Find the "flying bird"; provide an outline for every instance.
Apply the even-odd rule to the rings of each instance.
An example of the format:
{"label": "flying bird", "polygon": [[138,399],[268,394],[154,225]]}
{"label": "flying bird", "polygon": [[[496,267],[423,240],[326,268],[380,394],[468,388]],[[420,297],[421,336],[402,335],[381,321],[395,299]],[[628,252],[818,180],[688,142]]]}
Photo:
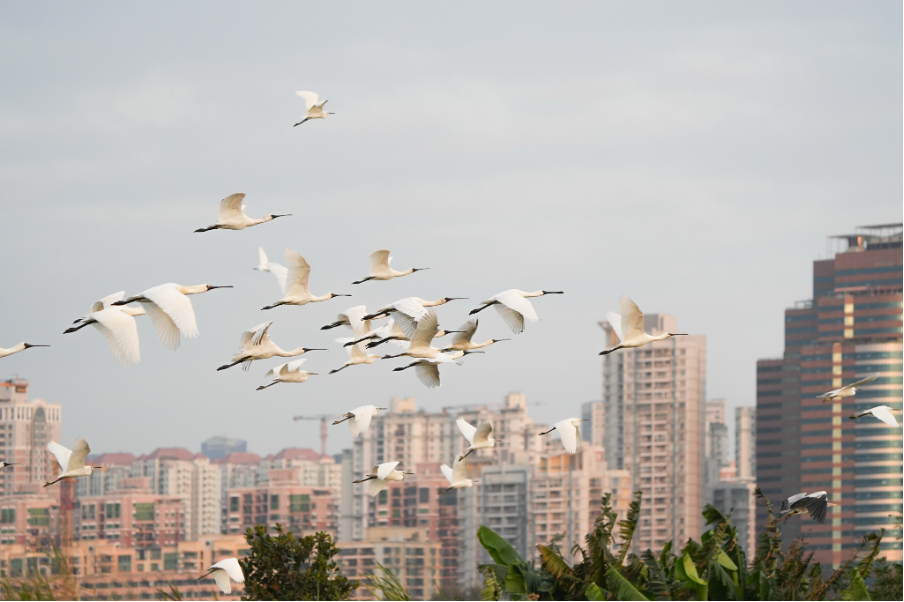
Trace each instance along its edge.
{"label": "flying bird", "polygon": [[538,434],[540,435],[546,435],[554,430],[558,430],[563,446],[568,453],[572,454],[576,453],[577,449],[581,442],[581,438],[579,429],[582,419],[574,418],[570,418],[558,422],[549,430]]}
{"label": "flying bird", "polygon": [[495,441],[490,435],[492,434],[492,425],[488,422],[482,422],[476,427],[473,426],[460,416],[457,421],[457,424],[462,433],[471,445],[466,452],[461,458],[466,458],[474,451],[481,449],[488,449],[494,447]]}
{"label": "flying bird", "polygon": [[[366,346],[368,349],[373,348],[388,342],[392,342],[396,345],[407,349],[409,346],[410,340],[401,327],[391,318],[389,324],[374,330],[358,341],[369,340]],[[457,333],[461,331],[447,331],[440,328],[433,339],[441,338],[451,333]]]}
{"label": "flying bird", "polygon": [[4,462],[0,462],[0,469],[5,468],[9,466],[13,466],[20,465],[19,463],[12,463]]}
{"label": "flying bird", "polygon": [[799,514],[809,513],[810,517],[819,524],[824,524],[827,507],[832,506],[837,506],[837,504],[827,502],[827,494],[824,490],[813,494],[802,493],[796,494],[781,503],[780,513],[781,517],[775,522],[780,522],[786,519]]}
{"label": "flying bird", "polygon": [[526,298],[543,296],[549,294],[563,294],[563,291],[547,291],[543,290],[532,292],[526,292],[516,289],[512,289],[502,292],[482,302],[482,306],[471,311],[470,315],[475,314],[491,306],[495,306],[496,310],[515,334],[523,332],[525,319],[531,322],[537,322],[539,319],[532,305]]}
{"label": "flying bird", "polygon": [[491,339],[481,343],[475,343],[471,340],[478,326],[478,320],[474,319],[468,321],[460,327],[450,346],[442,350],[445,352],[457,350],[464,351],[469,351],[486,347],[495,343],[502,341],[507,341],[511,339]]}
{"label": "flying bird", "polygon": [[311,373],[304,370],[300,370],[300,366],[307,360],[304,358],[295,361],[275,366],[264,375],[273,375],[276,379],[268,385],[258,386],[257,391],[262,390],[279,383],[304,383],[310,375],[319,375],[316,373]]}
{"label": "flying bird", "polygon": [[344,325],[353,331],[356,336],[362,336],[371,332],[371,321],[362,319],[366,313],[366,305],[360,305],[348,309],[338,315],[336,321],[322,327],[321,330],[328,330]]}
{"label": "flying bird", "polygon": [[612,312],[607,312],[607,318],[621,343],[611,349],[600,352],[599,355],[606,355],[620,349],[640,347],[654,341],[664,340],[673,336],[687,336],[687,333],[674,333],[668,332],[654,336],[647,334],[644,330],[644,316],[638,306],[627,296],[622,296],[619,301],[620,307],[620,316]]}
{"label": "flying bird", "polygon": [[259,247],[259,266],[252,269],[264,272],[268,272],[274,275],[279,285],[281,292],[285,295],[287,273],[288,271],[286,267],[280,264],[268,260],[267,256],[262,247]]}
{"label": "flying bird", "polygon": [[219,214],[218,222],[205,228],[195,229],[195,233],[205,232],[217,229],[238,230],[242,230],[249,227],[268,222],[280,217],[289,216],[293,214],[273,214],[260,218],[250,218],[244,212],[245,206],[241,204],[245,197],[245,193],[235,193],[225,198],[220,201]]}
{"label": "flying bird", "polygon": [[855,420],[858,418],[865,416],[870,415],[893,427],[898,427],[899,425],[893,413],[899,411],[887,406],[877,406],[861,413],[850,416],[850,419]]}
{"label": "flying bird", "polygon": [[[346,348],[350,358],[342,367],[330,371],[329,374],[334,374],[348,367],[365,364],[372,364],[376,360],[382,357],[367,352],[362,343],[359,343]],[[344,342],[344,339],[340,339],[339,342]]]}
{"label": "flying bird", "polygon": [[424,358],[418,359],[405,366],[394,368],[393,371],[402,371],[411,368],[415,368],[417,378],[428,388],[433,388],[441,386],[439,371],[439,365],[442,363],[456,363],[452,357],[444,354],[440,354],[437,358],[430,359]]}
{"label": "flying bird", "polygon": [[371,274],[363,279],[354,282],[351,284],[359,284],[371,280],[380,280],[384,281],[399,277],[408,275],[418,271],[422,271],[430,268],[413,268],[400,272],[391,268],[390,264],[393,258],[389,256],[390,250],[382,249],[373,252],[368,256],[371,260]]}
{"label": "flying bird", "polygon": [[427,313],[427,308],[439,306],[454,300],[467,299],[446,297],[431,301],[426,300],[416,297],[409,297],[392,303],[373,313],[363,317],[364,320],[372,320],[382,317],[391,316],[408,337],[412,336],[417,324]]}
{"label": "flying bird", "polygon": [[24,343],[24,342],[16,345],[10,348],[0,348],[0,358],[6,357],[33,347],[48,347],[51,345],[43,345]]}
{"label": "flying bird", "polygon": [[52,441],[47,444],[47,448],[56,458],[63,471],[54,481],[46,482],[44,487],[47,487],[64,479],[69,479],[90,476],[94,470],[105,470],[105,467],[97,466],[85,465],[85,461],[90,452],[90,448],[87,443],[82,437],[76,438],[72,451],[57,443]]}
{"label": "flying bird", "polygon": [[140,361],[140,350],[138,333],[134,317],[146,314],[142,307],[135,308],[123,306],[114,306],[113,303],[122,299],[124,290],[107,296],[92,304],[89,314],[73,322],[78,326],[73,326],[64,331],[64,334],[72,333],[90,325],[103,334],[113,355],[119,362],[127,365],[136,364]]}
{"label": "flying bird", "polygon": [[311,268],[306,259],[292,249],[285,249],[284,256],[288,264],[288,270],[286,284],[286,291],[282,300],[261,309],[266,310],[283,305],[294,305],[303,306],[309,303],[323,301],[342,296],[352,296],[347,294],[338,294],[330,293],[320,296],[313,296],[308,289],[308,282]]}
{"label": "flying bird", "polygon": [[823,403],[832,400],[856,395],[858,387],[873,382],[879,376],[878,373],[873,373],[860,380],[837,389],[823,394],[816,397],[823,399]]}
{"label": "flying bird", "polygon": [[366,432],[369,427],[371,420],[379,410],[386,410],[389,408],[381,408],[371,405],[366,405],[354,409],[343,415],[344,417],[340,420],[335,421],[331,424],[336,425],[348,421],[349,429],[354,438],[357,438],[360,433]]}
{"label": "flying bird", "polygon": [[319,349],[299,347],[290,351],[283,350],[270,339],[268,331],[273,322],[271,321],[256,326],[242,334],[240,340],[240,351],[233,356],[231,363],[217,367],[218,372],[244,362],[243,370],[247,371],[253,361],[267,359],[277,356],[282,357],[294,357],[311,351],[327,349]]}
{"label": "flying bird", "polygon": [[306,106],[306,115],[303,120],[293,125],[295,127],[302,124],[311,119],[325,119],[327,115],[335,113],[323,111],[323,107],[328,100],[320,102],[318,93],[307,91],[297,91],[295,94],[304,99]]}
{"label": "flying bird", "polygon": [[402,471],[394,469],[400,462],[388,462],[373,467],[372,471],[362,479],[352,482],[356,484],[371,481],[369,493],[372,497],[376,497],[377,494],[384,489],[388,481],[402,481],[405,475],[414,475],[415,473],[408,471]]}
{"label": "flying bird", "polygon": [[193,307],[188,295],[199,294],[220,288],[232,288],[232,285],[214,286],[205,284],[190,286],[184,286],[173,283],[168,283],[153,287],[133,297],[113,302],[112,306],[121,306],[135,302],[139,302],[153,322],[159,338],[167,349],[176,350],[180,344],[180,333],[190,338],[196,338],[199,334]]}
{"label": "flying bird", "polygon": [[414,358],[429,359],[433,360],[439,358],[443,355],[441,351],[431,345],[433,339],[439,331],[436,311],[431,309],[416,323],[416,327],[413,333],[410,337],[410,342],[407,350],[402,353],[395,355],[387,355],[382,359],[389,359],[404,356],[408,356]]}
{"label": "flying bird", "polygon": [[474,480],[467,478],[468,468],[468,463],[464,455],[455,461],[454,468],[450,468],[448,465],[444,464],[440,468],[451,486],[439,492],[441,494],[453,489],[471,487],[475,484],[479,484],[479,480]]}
{"label": "flying bird", "polygon": [[209,567],[207,573],[201,576],[198,580],[204,579],[208,576],[213,576],[216,583],[223,593],[230,594],[232,590],[230,579],[238,583],[244,583],[245,579],[239,561],[235,558],[229,558],[220,561]]}

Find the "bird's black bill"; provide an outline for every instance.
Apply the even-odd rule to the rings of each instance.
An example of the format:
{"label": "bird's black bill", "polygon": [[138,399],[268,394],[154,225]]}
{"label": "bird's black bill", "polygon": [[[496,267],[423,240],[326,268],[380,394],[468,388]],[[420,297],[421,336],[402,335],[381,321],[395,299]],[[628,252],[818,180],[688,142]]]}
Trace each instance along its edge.
{"label": "bird's black bill", "polygon": [[48,347],[51,345],[43,344],[31,344],[25,343],[24,346],[26,349],[34,347]]}
{"label": "bird's black bill", "polygon": [[222,288],[232,288],[235,286],[231,285],[208,285],[208,290],[210,290]]}

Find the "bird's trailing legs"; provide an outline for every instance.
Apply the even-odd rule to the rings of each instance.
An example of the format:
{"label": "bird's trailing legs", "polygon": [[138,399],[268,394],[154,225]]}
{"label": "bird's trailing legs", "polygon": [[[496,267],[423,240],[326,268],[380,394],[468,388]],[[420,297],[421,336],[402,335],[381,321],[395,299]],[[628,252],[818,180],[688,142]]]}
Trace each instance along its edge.
{"label": "bird's trailing legs", "polygon": [[554,427],[549,430],[544,432],[539,433],[539,435],[545,435],[550,433],[554,430],[556,430],[556,427]]}
{"label": "bird's trailing legs", "polygon": [[66,334],[78,331],[91,323],[86,320],[87,321],[82,321],[78,326],[74,326],[67,329],[62,334]]}
{"label": "bird's trailing legs", "polygon": [[363,283],[367,281],[372,280],[376,277],[372,276],[368,276],[368,277],[361,279],[362,280],[352,282],[353,285],[355,285]]}
{"label": "bird's trailing legs", "polygon": [[261,390],[268,388],[274,385],[279,383],[281,381],[276,380],[267,385],[259,386],[256,390],[260,391]]}
{"label": "bird's trailing legs", "polygon": [[271,305],[261,308],[261,310],[268,310],[282,305],[286,305],[287,303],[283,301],[281,301]]}
{"label": "bird's trailing legs", "polygon": [[329,374],[334,374],[348,367],[348,365],[345,365],[337,369],[335,369],[330,371]]}
{"label": "bird's trailing legs", "polygon": [[376,478],[378,477],[372,476],[368,476],[363,479],[353,481],[354,484],[357,484],[365,482]]}
{"label": "bird's trailing legs", "polygon": [[469,315],[473,315],[490,307],[499,302],[494,302],[492,303],[486,304],[469,312]]}
{"label": "bird's trailing legs", "polygon": [[624,348],[621,344],[611,349],[602,351],[598,354],[600,355],[607,355],[613,352]]}
{"label": "bird's trailing legs", "polygon": [[344,322],[346,321],[337,321],[330,324],[321,327],[321,330],[327,330],[335,328],[341,326],[346,323]]}
{"label": "bird's trailing legs", "polygon": [[332,425],[337,425],[342,423],[350,419],[354,418],[354,414],[350,413],[346,413],[342,419],[333,422]]}
{"label": "bird's trailing legs", "polygon": [[[240,363],[248,361],[251,359],[250,356],[246,356],[237,360],[232,363],[220,366],[215,370],[219,371],[227,369],[236,365]],[[247,370],[247,366],[245,369]]]}
{"label": "bird's trailing legs", "polygon": [[297,126],[302,124],[306,122],[311,118],[307,117],[306,118],[299,122],[293,125],[293,127],[297,127]]}

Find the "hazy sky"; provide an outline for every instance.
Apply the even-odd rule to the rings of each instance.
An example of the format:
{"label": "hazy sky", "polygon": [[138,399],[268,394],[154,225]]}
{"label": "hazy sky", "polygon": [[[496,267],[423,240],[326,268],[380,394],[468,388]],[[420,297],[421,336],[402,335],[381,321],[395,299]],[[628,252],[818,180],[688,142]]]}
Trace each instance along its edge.
{"label": "hazy sky", "polygon": [[[175,444],[198,450],[202,440],[217,433],[248,439],[250,450],[264,454],[289,446],[319,446],[317,422],[292,422],[293,414],[337,413],[367,403],[382,405],[392,396],[415,396],[421,407],[500,402],[508,391],[524,391],[538,421],[563,419],[601,395],[602,318],[627,293],[646,311],[673,313],[682,331],[708,336],[707,394],[740,406],[755,403],[755,359],[781,355],[784,307],[810,296],[811,261],[826,253],[826,236],[902,219],[902,10],[900,2],[600,3],[264,3],[184,2],[3,3],[0,8],[0,167],[3,253],[0,262],[0,347],[24,341],[53,345],[0,360],[0,378],[17,373],[32,382],[31,395],[63,405],[63,443],[83,435],[96,451],[146,452]],[[347,359],[333,339],[348,330],[319,331],[343,309],[364,302],[370,309],[407,296],[469,296],[439,309],[441,326],[458,327],[481,300],[508,288],[564,290],[566,294],[533,301],[542,321],[458,367],[445,367],[441,389],[425,389],[412,372],[392,373],[396,360],[325,375]],[[192,298],[201,334],[174,353],[163,349],[146,317],[139,320],[142,362],[137,366],[119,366],[93,328],[64,336],[60,333],[97,298],[124,289],[129,295],[165,282],[235,285]],[[310,382],[254,391],[275,359],[242,370],[214,371],[237,350],[240,332],[272,318],[271,336],[281,347],[332,347],[309,357]],[[280,261],[284,247],[297,249],[312,264],[311,291],[355,294],[315,305],[258,310],[281,296],[272,276],[253,271],[259,245]],[[216,220],[218,200],[245,191],[250,216],[293,212],[295,216],[240,232],[192,233]],[[396,268],[431,267],[405,279],[349,285],[369,272],[368,253],[390,247]],[[337,115],[292,129],[304,112],[296,90],[316,90]],[[481,315],[477,339],[512,336],[491,309]],[[346,427],[330,427],[330,453],[337,453],[351,441]]]}

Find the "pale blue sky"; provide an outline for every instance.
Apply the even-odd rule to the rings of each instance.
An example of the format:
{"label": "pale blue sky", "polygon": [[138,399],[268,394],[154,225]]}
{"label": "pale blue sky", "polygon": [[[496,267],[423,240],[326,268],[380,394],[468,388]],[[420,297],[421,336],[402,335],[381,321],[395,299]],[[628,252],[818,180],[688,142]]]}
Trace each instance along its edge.
{"label": "pale blue sky", "polygon": [[[425,408],[500,401],[512,389],[547,404],[532,410],[538,420],[559,420],[601,394],[599,321],[627,293],[646,311],[676,314],[681,330],[709,337],[708,393],[734,405],[754,403],[755,360],[782,353],[782,309],[810,294],[811,261],[825,251],[825,238],[861,225],[902,219],[902,18],[900,2],[690,3],[414,3],[329,5],[237,2],[67,4],[32,2],[0,5],[0,162],[4,251],[0,267],[0,347],[24,341],[54,345],[0,360],[0,377],[17,373],[33,382],[32,394],[64,405],[64,443],[83,435],[96,451],[146,452],[167,444],[199,449],[200,441],[215,433],[246,438],[251,450],[267,454],[289,445],[317,447],[317,423],[292,423],[293,414],[332,412],[411,395]],[[410,372],[393,373],[389,362],[324,376],[346,358],[319,327],[353,304],[376,306],[410,295],[471,297],[439,309],[441,325],[458,326],[482,299],[508,288],[565,290],[567,294],[534,301],[542,321],[515,339],[443,372],[443,388],[428,391]],[[116,363],[98,332],[60,333],[97,298],[119,290],[134,293],[163,282],[229,284],[237,287],[193,298],[201,335],[173,353],[163,350],[147,320],[140,323],[142,363],[128,368]],[[329,353],[312,354],[306,368],[324,374],[304,384],[254,391],[273,361],[257,363],[250,372],[214,370],[234,353],[242,330],[273,318],[272,337],[281,346],[333,347]],[[311,262],[313,292],[352,292],[354,298],[259,312],[280,295],[270,276],[252,271],[260,244],[277,259],[285,246],[295,248]],[[295,213],[292,217],[241,232],[191,233],[215,219],[218,199],[237,191],[247,192],[248,214]],[[368,271],[367,253],[390,247],[397,267],[431,267],[404,280],[349,285]],[[304,111],[295,89],[317,90],[337,115],[292,129]],[[478,338],[511,336],[495,311],[482,312]],[[347,429],[334,427],[329,444],[333,454],[349,444]]]}

